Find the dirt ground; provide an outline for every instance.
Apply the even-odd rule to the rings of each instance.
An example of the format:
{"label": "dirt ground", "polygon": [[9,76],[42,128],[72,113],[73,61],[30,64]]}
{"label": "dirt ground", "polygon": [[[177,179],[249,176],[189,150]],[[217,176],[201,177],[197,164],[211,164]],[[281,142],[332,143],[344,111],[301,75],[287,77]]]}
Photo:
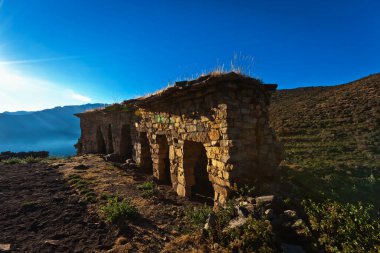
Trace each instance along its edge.
{"label": "dirt ground", "polygon": [[[11,244],[11,252],[160,252],[165,251],[170,252],[179,250],[182,246],[176,244],[182,240],[188,241],[192,239],[186,234],[185,209],[201,204],[177,196],[170,186],[158,185],[158,191],[152,196],[144,197],[142,190],[136,189],[138,185],[146,181],[152,180],[152,176],[137,169],[131,169],[123,170],[103,161],[98,155],[86,155],[67,159],[57,160],[46,163],[5,165],[0,163],[0,244]],[[116,195],[123,198],[129,198],[139,211],[141,217],[122,228],[104,221],[99,213],[99,206],[105,203],[108,196]],[[86,189],[78,189],[69,179],[75,176],[86,182]],[[175,250],[172,245],[177,245]]]}

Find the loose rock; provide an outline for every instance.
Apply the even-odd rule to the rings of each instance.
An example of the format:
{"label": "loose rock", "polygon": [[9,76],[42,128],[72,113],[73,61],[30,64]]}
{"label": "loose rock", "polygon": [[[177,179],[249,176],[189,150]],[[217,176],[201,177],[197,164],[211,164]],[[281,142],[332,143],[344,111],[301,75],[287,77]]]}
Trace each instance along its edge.
{"label": "loose rock", "polygon": [[11,244],[0,244],[0,252],[6,252],[10,251],[11,247]]}

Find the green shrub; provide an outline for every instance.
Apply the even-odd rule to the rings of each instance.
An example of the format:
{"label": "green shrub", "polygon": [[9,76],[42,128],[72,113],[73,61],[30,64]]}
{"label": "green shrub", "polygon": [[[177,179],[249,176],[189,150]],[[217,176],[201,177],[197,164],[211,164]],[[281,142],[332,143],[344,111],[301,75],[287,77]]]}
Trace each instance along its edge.
{"label": "green shrub", "polygon": [[240,188],[236,183],[233,185],[232,192],[233,196],[237,197],[252,196],[256,193],[256,187],[254,186],[242,185]]}
{"label": "green shrub", "polygon": [[231,220],[236,217],[236,211],[233,202],[229,201],[224,207],[219,209],[219,211],[214,212],[211,207],[205,205],[205,206],[189,209],[186,213],[187,222],[192,226],[193,229],[198,230],[204,226],[210,213],[214,215],[214,224],[210,226],[205,235],[207,240],[210,242],[210,245],[217,244],[221,247],[220,251],[228,249],[228,252],[272,252],[278,248],[276,241],[275,235],[272,230],[272,227],[269,221],[261,219],[254,219],[251,215],[243,226],[229,229],[228,226]]}
{"label": "green shrub", "polygon": [[127,220],[132,220],[139,216],[138,215],[138,210],[129,200],[123,199],[121,202],[117,196],[116,197],[110,198],[106,204],[100,207],[100,211],[103,215],[106,220],[113,223],[123,223]]}
{"label": "green shrub", "polygon": [[229,246],[230,240],[229,236],[225,232],[226,227],[228,226],[230,222],[236,215],[236,210],[233,201],[228,201],[224,207],[219,209],[215,214],[215,225],[209,232],[209,236],[212,240],[214,242],[220,243],[225,247]]}
{"label": "green shrub", "polygon": [[193,228],[203,228],[203,226],[204,226],[209,214],[212,213],[213,213],[212,207],[208,206],[205,204],[204,206],[191,208],[187,209],[185,213],[186,217],[186,219]]}
{"label": "green shrub", "polygon": [[380,219],[373,214],[373,206],[363,206],[360,202],[357,204],[342,204],[329,200],[322,203],[317,203],[309,200],[302,203],[308,216],[312,231],[317,236],[318,245],[327,252],[380,252]]}
{"label": "green shrub", "polygon": [[25,162],[25,163],[29,164],[41,162],[42,159],[41,158],[37,158],[32,156],[29,156],[23,159]]}
{"label": "green shrub", "polygon": [[228,246],[227,247],[233,252],[272,252],[278,247],[276,244],[275,234],[273,233],[271,224],[268,220],[256,219],[250,216],[247,221],[243,226],[239,228],[235,228],[225,232],[225,242]]}
{"label": "green shrub", "polygon": [[68,176],[68,180],[75,188],[84,199],[89,202],[94,203],[96,200],[96,194],[92,187],[90,186],[92,185],[91,181],[88,180],[83,178],[78,174],[72,174]]}
{"label": "green shrub", "polygon": [[113,194],[104,192],[102,193],[101,193],[99,198],[102,200],[107,200],[116,196],[117,196],[117,194]]}
{"label": "green shrub", "polygon": [[108,112],[127,112],[131,111],[131,109],[128,105],[115,103],[115,104],[110,105],[106,107],[105,108],[104,110]]}
{"label": "green shrub", "polygon": [[153,182],[149,181],[147,181],[137,186],[137,190],[138,189],[143,191],[142,196],[142,197],[147,198],[151,197],[157,193],[157,189],[155,184]]}
{"label": "green shrub", "polygon": [[16,157],[11,157],[13,158],[9,158],[1,161],[5,164],[24,164],[25,162],[24,160]]}
{"label": "green shrub", "polygon": [[12,157],[1,161],[4,163],[7,164],[28,164],[37,163],[42,161],[42,158],[38,158],[31,156],[29,156],[25,158]]}

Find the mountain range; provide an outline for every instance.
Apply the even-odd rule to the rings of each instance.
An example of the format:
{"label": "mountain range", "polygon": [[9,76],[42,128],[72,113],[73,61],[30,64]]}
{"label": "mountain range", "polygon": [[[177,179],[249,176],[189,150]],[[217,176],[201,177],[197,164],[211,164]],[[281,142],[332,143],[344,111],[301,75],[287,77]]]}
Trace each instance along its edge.
{"label": "mountain range", "polygon": [[76,142],[80,135],[79,119],[74,114],[88,110],[106,106],[103,104],[85,104],[85,105],[57,107],[40,111],[31,112],[25,111],[0,113],[0,151],[11,151],[15,152],[26,151],[33,151],[44,150],[49,151],[51,155],[58,155],[63,156],[76,154],[73,146]]}

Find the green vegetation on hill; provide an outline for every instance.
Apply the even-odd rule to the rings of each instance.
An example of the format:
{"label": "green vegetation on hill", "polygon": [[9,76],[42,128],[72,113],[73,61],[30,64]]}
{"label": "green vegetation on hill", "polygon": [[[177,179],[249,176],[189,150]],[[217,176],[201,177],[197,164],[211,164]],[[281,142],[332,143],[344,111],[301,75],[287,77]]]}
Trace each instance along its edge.
{"label": "green vegetation on hill", "polygon": [[380,207],[380,199],[376,195],[380,190],[380,73],[347,84],[328,87],[319,87],[301,88],[289,90],[280,90],[273,94],[270,110],[272,127],[276,130],[277,135],[284,144],[286,159],[281,168],[283,179],[288,179],[296,193],[318,200],[329,198],[343,203],[360,201]]}

